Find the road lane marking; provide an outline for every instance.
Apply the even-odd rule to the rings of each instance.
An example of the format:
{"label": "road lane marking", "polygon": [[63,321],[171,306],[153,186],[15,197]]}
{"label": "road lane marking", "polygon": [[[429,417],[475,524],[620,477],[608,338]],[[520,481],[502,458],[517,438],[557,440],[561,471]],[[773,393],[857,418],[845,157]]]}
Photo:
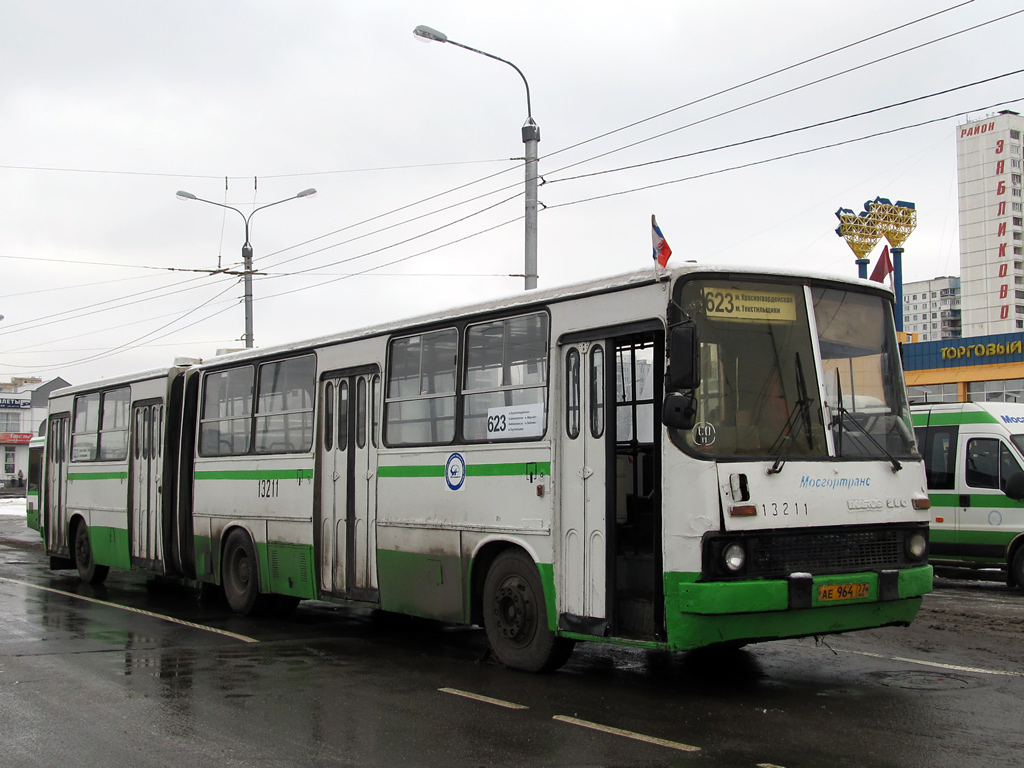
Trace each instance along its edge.
{"label": "road lane marking", "polygon": [[257,639],[228,631],[179,619],[161,614],[73,593],[5,577],[0,577],[1,581],[78,599],[103,605],[185,626],[218,634],[248,643],[259,643]]}
{"label": "road lane marking", "polygon": [[575,725],[652,744],[682,751],[693,752],[701,751],[701,748],[694,746],[672,741],[595,723],[568,716],[557,715],[552,718],[557,721]]}
{"label": "road lane marking", "polygon": [[869,657],[944,669],[953,671],[1003,676],[1024,677],[1024,672],[995,670],[957,665],[903,657],[886,656],[882,654],[842,649],[835,649],[840,652]]}
{"label": "road lane marking", "polygon": [[524,710],[530,707],[494,698],[457,689],[443,687],[438,689],[441,692],[450,694],[506,708],[518,710]]}

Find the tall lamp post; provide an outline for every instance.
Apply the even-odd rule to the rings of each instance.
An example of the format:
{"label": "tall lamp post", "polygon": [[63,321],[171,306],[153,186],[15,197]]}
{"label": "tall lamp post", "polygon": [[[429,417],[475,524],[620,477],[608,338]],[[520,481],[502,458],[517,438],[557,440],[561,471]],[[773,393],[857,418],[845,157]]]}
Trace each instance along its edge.
{"label": "tall lamp post", "polygon": [[485,56],[509,65],[520,75],[526,88],[528,118],[522,127],[522,137],[525,147],[525,227],[524,289],[529,290],[537,288],[537,183],[538,146],[540,139],[540,129],[532,117],[529,84],[522,71],[513,63],[499,57],[451,40],[443,33],[424,25],[419,25],[413,30],[414,35],[423,40],[447,43]]}
{"label": "tall lamp post", "polygon": [[317,189],[311,188],[302,191],[290,197],[256,208],[247,215],[237,208],[224,204],[198,197],[191,193],[179,190],[176,194],[177,199],[199,201],[234,211],[242,217],[245,225],[245,239],[242,247],[244,288],[245,332],[244,339],[246,348],[253,348],[252,276],[253,272],[252,263],[253,250],[249,239],[250,221],[256,212],[292,200],[314,196]]}

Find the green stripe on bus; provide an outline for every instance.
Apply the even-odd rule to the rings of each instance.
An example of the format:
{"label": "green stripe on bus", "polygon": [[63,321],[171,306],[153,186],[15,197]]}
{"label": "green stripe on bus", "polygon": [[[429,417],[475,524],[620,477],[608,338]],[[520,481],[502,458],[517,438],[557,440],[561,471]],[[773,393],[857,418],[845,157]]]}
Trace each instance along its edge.
{"label": "green stripe on bus", "polygon": [[999,423],[998,419],[986,411],[975,411],[977,412],[954,413],[940,413],[936,412],[918,413],[913,413],[913,426],[939,426],[973,424],[992,423]]}
{"label": "green stripe on bus", "polygon": [[313,469],[269,469],[267,470],[223,470],[195,471],[194,476],[195,480],[248,480],[255,479],[259,480],[278,479],[304,479],[311,480],[313,476]]}
{"label": "green stripe on bus", "polygon": [[[551,469],[551,462],[518,462],[516,463],[477,464],[466,464],[466,476],[501,476],[550,475]],[[442,465],[408,466],[391,465],[378,467],[378,475],[383,478],[410,478],[443,477],[446,469]]]}
{"label": "green stripe on bus", "polygon": [[69,480],[114,480],[119,479],[128,480],[128,472],[69,472],[67,476]]}

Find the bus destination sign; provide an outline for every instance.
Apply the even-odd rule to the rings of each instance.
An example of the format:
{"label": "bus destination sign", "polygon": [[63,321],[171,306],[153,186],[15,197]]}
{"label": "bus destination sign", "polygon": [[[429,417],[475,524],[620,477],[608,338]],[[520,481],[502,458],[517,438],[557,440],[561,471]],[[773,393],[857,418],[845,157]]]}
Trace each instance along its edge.
{"label": "bus destination sign", "polygon": [[796,321],[796,295],[791,292],[767,291],[754,291],[742,289],[722,289],[706,288],[704,294],[707,316],[712,319],[730,320],[748,322],[783,322],[790,323]]}

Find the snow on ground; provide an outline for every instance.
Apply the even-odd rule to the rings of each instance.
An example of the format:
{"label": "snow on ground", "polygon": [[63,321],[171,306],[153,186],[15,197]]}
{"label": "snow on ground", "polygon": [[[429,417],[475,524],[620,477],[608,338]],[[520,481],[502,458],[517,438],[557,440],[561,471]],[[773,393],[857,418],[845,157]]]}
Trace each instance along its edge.
{"label": "snow on ground", "polygon": [[22,517],[26,517],[26,499],[21,498],[15,499],[0,499],[0,516]]}

